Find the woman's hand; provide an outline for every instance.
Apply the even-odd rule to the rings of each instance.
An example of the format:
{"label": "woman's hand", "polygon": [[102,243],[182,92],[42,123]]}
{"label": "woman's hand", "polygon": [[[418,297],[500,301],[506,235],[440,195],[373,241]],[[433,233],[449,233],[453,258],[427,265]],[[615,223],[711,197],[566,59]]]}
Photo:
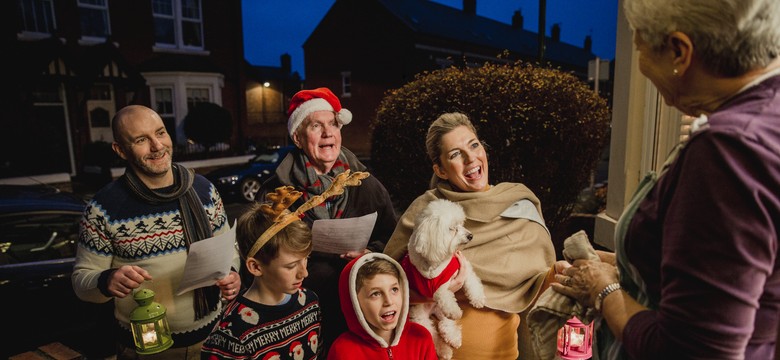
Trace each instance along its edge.
{"label": "woman's hand", "polygon": [[[572,266],[568,261],[564,260],[560,260],[553,264],[555,275],[557,275],[563,275],[565,270]],[[559,278],[556,276],[556,280]]]}
{"label": "woman's hand", "polygon": [[241,281],[240,277],[237,272],[231,271],[227,276],[217,281],[216,284],[220,289],[221,293],[223,299],[228,300],[232,300],[237,296],[241,286]]}
{"label": "woman's hand", "polygon": [[456,258],[459,260],[460,266],[456,273],[452,277],[448,289],[454,293],[460,290],[463,286],[465,282],[466,276],[466,269],[465,264],[467,260],[465,258],[459,249],[455,254]]}
{"label": "woman's hand", "polygon": [[577,260],[573,265],[564,269],[561,274],[555,274],[557,282],[550,285],[555,291],[575,299],[579,303],[583,306],[588,307],[593,307],[596,298],[599,292],[604,289],[607,285],[618,282],[618,273],[616,267],[606,262],[599,261]]}

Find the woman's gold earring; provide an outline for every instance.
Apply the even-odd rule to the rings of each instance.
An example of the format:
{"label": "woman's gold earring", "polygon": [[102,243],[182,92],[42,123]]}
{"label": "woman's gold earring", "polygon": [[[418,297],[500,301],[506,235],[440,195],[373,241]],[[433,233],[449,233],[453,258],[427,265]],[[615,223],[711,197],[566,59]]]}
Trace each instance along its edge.
{"label": "woman's gold earring", "polygon": [[673,69],[673,75],[676,76],[678,75],[678,71],[675,67],[675,69]]}

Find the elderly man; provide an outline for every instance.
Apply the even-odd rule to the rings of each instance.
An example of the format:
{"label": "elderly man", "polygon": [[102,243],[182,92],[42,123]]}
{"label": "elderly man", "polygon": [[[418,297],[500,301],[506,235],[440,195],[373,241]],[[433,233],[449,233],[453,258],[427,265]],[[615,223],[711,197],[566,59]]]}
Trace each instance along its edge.
{"label": "elderly man", "polygon": [[[335,176],[347,170],[356,171],[366,171],[365,167],[352,152],[341,146],[341,128],[352,121],[352,113],[341,107],[339,99],[326,87],[310,90],[302,90],[293,96],[288,112],[288,133],[297,147],[281,162],[274,175],[264,184],[258,199],[263,202],[266,193],[284,185],[293,186],[304,194],[289,210],[294,210],[309,198],[320,194],[328,188]],[[325,203],[306,212],[304,220],[310,225],[317,219],[338,219],[359,217],[376,212],[377,218],[366,249],[337,254],[313,252],[308,264],[309,276],[304,282],[304,286],[318,294],[322,308],[323,319],[322,324],[324,352],[325,357],[330,344],[347,329],[338,298],[338,279],[341,271],[351,259],[372,251],[381,253],[398,220],[387,190],[375,177],[371,176],[363,180],[361,186],[347,188],[342,195],[327,199]]]}

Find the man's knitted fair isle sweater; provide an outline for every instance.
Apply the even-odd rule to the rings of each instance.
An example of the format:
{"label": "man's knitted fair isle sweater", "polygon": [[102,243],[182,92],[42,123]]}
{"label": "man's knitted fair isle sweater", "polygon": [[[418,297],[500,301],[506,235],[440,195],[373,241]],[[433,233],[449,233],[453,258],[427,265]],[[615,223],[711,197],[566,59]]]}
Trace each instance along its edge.
{"label": "man's knitted fair isle sweater", "polygon": [[[101,189],[87,205],[81,223],[79,244],[73,278],[74,290],[82,300],[99,303],[108,301],[112,298],[104,290],[107,272],[125,265],[135,265],[144,269],[154,278],[140,286],[155,291],[155,300],[166,307],[168,321],[174,337],[174,347],[188,346],[206,338],[221,311],[220,304],[215,311],[195,321],[193,298],[194,291],[190,291],[178,296],[174,296],[182,277],[187,255],[187,248],[184,237],[178,201],[155,205],[150,205],[131,192],[124,181],[118,180]],[[193,186],[206,211],[214,236],[229,229],[222,201],[214,186],[201,176],[196,174]],[[133,297],[115,298],[115,317],[122,328],[129,329],[129,314],[137,305]],[[223,250],[233,252],[233,267],[239,269],[239,256],[235,247]]]}

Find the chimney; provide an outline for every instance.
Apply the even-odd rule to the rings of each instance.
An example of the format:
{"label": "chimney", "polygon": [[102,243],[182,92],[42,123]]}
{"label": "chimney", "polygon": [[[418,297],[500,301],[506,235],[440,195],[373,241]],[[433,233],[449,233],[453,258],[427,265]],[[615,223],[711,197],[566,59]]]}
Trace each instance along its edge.
{"label": "chimney", "polygon": [[291,70],[291,56],[287,53],[280,55],[281,68],[283,74],[290,74]]}
{"label": "chimney", "polygon": [[512,21],[511,25],[513,29],[522,29],[523,27],[523,18],[522,14],[520,10],[516,10],[513,15],[512,17]]}
{"label": "chimney", "polygon": [[463,0],[463,12],[468,15],[476,15],[476,0]]}
{"label": "chimney", "polygon": [[584,43],[584,50],[590,52],[592,49],[592,37],[589,35],[588,34],[585,38]]}
{"label": "chimney", "polygon": [[553,42],[560,42],[561,27],[559,23],[557,23],[552,25],[551,30],[551,38]]}

